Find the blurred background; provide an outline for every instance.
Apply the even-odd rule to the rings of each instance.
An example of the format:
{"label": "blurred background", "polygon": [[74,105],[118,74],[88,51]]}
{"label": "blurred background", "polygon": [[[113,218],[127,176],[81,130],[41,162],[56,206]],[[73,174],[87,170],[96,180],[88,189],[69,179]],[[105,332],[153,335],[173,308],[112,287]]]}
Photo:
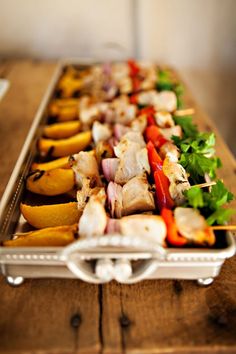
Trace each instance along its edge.
{"label": "blurred background", "polygon": [[139,59],[150,59],[176,67],[200,104],[215,122],[232,151],[236,154],[235,124],[236,108],[235,98],[236,88],[236,0],[230,0],[93,0],[0,0],[0,58],[15,57],[45,59],[55,59],[63,57],[92,57],[98,59],[124,59],[128,57],[135,57]]}

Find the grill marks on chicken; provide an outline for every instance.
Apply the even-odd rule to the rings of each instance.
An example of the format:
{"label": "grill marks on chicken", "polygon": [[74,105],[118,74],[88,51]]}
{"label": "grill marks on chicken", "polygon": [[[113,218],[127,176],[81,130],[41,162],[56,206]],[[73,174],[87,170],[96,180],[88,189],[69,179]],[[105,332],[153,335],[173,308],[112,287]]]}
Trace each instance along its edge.
{"label": "grill marks on chicken", "polygon": [[107,216],[104,205],[106,198],[105,190],[101,190],[97,195],[92,195],[87,203],[85,207],[82,215],[79,221],[79,233],[81,237],[87,237],[100,236],[104,234],[106,228],[107,222]]}
{"label": "grill marks on chicken", "polygon": [[148,160],[147,151],[144,140],[141,134],[137,132],[129,132],[123,136],[119,144],[116,146],[114,148],[115,155],[119,158],[119,162],[117,170],[115,174],[115,182],[122,185],[126,183],[132,178],[136,176],[142,176],[146,172],[150,173],[150,168]]}
{"label": "grill marks on chicken", "polygon": [[75,155],[73,155],[72,168],[75,174],[76,181],[77,185],[81,188],[83,186],[83,182],[86,178],[90,180],[91,181],[89,182],[94,181],[95,185],[101,186],[101,181],[99,171],[98,164],[93,152],[91,152],[81,151],[81,152]]}
{"label": "grill marks on chicken", "polygon": [[185,170],[181,165],[174,161],[171,161],[171,158],[168,156],[164,159],[163,170],[164,174],[168,177],[170,183],[169,190],[170,194],[176,205],[181,205],[184,203],[185,199],[183,192],[188,189],[190,188],[190,183],[189,183],[187,174]]}
{"label": "grill marks on chicken", "polygon": [[155,209],[155,204],[153,194],[149,190],[149,186],[146,175],[138,176],[133,178],[126,183],[123,187],[122,192],[123,210],[122,215],[129,215],[138,212],[151,211]]}

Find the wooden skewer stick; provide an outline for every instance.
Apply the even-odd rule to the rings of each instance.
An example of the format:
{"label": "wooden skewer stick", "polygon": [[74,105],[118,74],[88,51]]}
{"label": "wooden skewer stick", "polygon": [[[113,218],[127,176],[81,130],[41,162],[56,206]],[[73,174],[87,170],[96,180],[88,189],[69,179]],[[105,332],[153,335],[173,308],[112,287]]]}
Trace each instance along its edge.
{"label": "wooden skewer stick", "polygon": [[216,182],[214,181],[210,181],[212,182],[207,182],[199,184],[197,184],[190,187],[196,187],[203,188],[212,186],[216,184]]}
{"label": "wooden skewer stick", "polygon": [[176,110],[174,113],[175,116],[180,116],[178,117],[189,115],[195,114],[195,109],[193,108],[188,108],[186,109]]}
{"label": "wooden skewer stick", "polygon": [[236,225],[215,225],[217,226],[213,226],[209,227],[212,228],[210,229],[215,231],[219,230],[232,231],[236,231]]}

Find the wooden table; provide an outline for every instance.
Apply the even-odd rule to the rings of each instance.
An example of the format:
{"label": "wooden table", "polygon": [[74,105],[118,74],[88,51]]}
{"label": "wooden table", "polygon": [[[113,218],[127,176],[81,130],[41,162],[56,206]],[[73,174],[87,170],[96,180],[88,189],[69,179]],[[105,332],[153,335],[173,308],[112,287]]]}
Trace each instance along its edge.
{"label": "wooden table", "polygon": [[[164,280],[148,281],[129,286],[118,284],[114,282],[102,286],[89,285],[78,280],[28,280],[18,288],[12,288],[7,285],[4,278],[0,276],[0,353],[124,353],[225,353],[236,353],[236,257],[226,262],[220,275],[209,288],[201,288],[191,281]],[[0,193],[3,192],[36,111],[55,67],[55,63],[24,60],[10,60],[0,62],[0,77],[7,77],[11,83],[10,90],[0,104]],[[236,170],[235,161],[217,132],[217,153],[222,159],[225,167],[219,172],[226,184],[236,194],[235,178]],[[197,117],[200,128],[207,131],[215,129],[211,121],[197,108]],[[195,104],[188,93],[186,99],[191,107]]]}

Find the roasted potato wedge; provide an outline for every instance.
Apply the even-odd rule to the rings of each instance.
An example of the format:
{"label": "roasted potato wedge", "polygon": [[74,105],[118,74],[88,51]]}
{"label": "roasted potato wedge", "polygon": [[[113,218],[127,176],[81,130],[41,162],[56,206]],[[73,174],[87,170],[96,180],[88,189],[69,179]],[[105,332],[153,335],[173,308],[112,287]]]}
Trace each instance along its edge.
{"label": "roasted potato wedge", "polygon": [[49,162],[43,163],[33,163],[31,167],[31,170],[42,170],[47,171],[58,168],[70,168],[69,157],[70,156],[66,156],[66,157],[59,158],[55,160]]}
{"label": "roasted potato wedge", "polygon": [[21,234],[15,239],[9,240],[3,242],[3,246],[8,247],[26,247],[45,246],[50,247],[65,246],[74,241],[77,236],[78,227],[76,223],[75,225],[54,227],[41,229],[42,230],[33,231]]}
{"label": "roasted potato wedge", "polygon": [[20,208],[23,215],[27,222],[34,227],[39,229],[42,228],[67,225],[72,225],[78,222],[82,212],[80,209],[79,211],[76,202],[69,202],[71,203],[56,204],[37,206],[33,206],[21,203],[21,207]]}
{"label": "roasted potato wedge", "polygon": [[35,171],[35,173],[30,175],[27,179],[26,184],[26,188],[30,191],[38,194],[50,196],[54,196],[62,194],[67,192],[73,189],[75,182],[74,173],[72,169],[63,169],[60,168],[47,171]]}
{"label": "roasted potato wedge", "polygon": [[43,135],[48,138],[55,139],[61,139],[70,137],[78,133],[80,129],[81,125],[82,124],[78,121],[68,121],[70,122],[56,123],[51,125],[45,126],[44,130],[43,131]]}
{"label": "roasted potato wedge", "polygon": [[90,143],[92,139],[91,131],[85,131],[87,132],[82,132],[71,137],[66,139],[52,140],[54,139],[45,139],[43,138],[39,139],[39,145],[38,145],[40,153],[43,155],[45,155],[51,152],[51,156],[56,157],[61,157],[77,153],[80,151],[85,149]]}

